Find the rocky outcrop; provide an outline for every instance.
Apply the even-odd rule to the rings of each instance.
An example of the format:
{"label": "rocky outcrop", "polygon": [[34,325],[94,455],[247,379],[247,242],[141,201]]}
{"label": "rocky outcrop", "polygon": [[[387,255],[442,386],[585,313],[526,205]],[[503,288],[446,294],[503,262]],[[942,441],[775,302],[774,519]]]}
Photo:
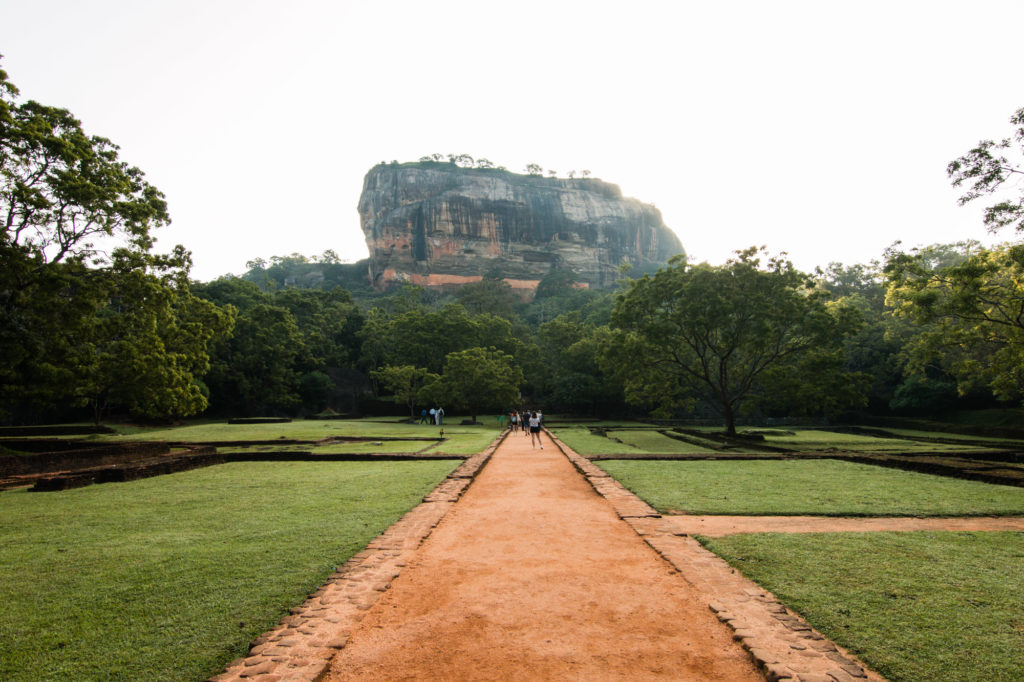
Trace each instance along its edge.
{"label": "rocky outcrop", "polygon": [[684,250],[675,234],[665,226],[656,207],[622,196],[618,186],[595,179],[560,179],[516,174],[496,169],[469,169],[446,163],[422,162],[417,163],[378,165],[367,174],[359,204],[361,223],[370,252],[370,279],[378,290],[403,282],[451,289],[489,275],[502,277],[513,287],[528,295],[553,268],[572,269],[582,286],[609,287],[615,282],[618,266],[625,262],[642,269],[661,264]]}

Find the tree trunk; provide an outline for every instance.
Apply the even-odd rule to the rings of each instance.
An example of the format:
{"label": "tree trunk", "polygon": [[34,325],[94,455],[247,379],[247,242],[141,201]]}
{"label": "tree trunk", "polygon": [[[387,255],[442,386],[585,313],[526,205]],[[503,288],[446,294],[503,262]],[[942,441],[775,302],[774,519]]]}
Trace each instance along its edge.
{"label": "tree trunk", "polygon": [[724,409],[724,416],[726,424],[726,435],[729,437],[735,437],[737,434],[735,424],[735,414],[731,406],[726,405]]}

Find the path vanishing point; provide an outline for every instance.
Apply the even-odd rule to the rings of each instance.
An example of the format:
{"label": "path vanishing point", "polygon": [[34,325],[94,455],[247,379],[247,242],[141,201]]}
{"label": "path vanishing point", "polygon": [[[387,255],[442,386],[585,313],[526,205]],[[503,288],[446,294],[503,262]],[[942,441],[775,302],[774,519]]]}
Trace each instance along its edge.
{"label": "path vanishing point", "polygon": [[789,680],[796,682],[840,682],[883,679],[818,633],[755,584],[751,583],[597,468],[545,433],[542,449],[532,449],[529,437],[511,433],[498,445],[466,462],[418,506],[349,562],[277,628],[256,639],[248,656],[233,662],[216,681],[482,680]]}

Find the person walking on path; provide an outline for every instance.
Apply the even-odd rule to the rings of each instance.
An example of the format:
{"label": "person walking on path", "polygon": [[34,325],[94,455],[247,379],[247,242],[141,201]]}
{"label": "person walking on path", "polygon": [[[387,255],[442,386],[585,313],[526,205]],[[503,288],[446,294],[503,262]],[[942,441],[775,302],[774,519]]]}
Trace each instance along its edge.
{"label": "person walking on path", "polygon": [[541,420],[539,414],[535,412],[530,414],[529,423],[529,427],[531,439],[531,445],[535,448],[539,445],[541,450],[543,448],[543,444],[540,433],[541,429],[540,424]]}

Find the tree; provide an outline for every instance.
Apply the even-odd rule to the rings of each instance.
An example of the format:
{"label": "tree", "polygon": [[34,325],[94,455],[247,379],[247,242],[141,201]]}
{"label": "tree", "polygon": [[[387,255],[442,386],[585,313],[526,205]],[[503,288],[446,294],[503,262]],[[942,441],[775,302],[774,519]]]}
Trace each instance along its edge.
{"label": "tree", "polygon": [[[856,315],[847,310],[835,310],[826,305],[827,293],[814,289],[812,280],[781,258],[771,258],[763,268],[759,256],[764,250],[749,248],[722,266],[690,265],[678,257],[656,273],[631,282],[627,291],[617,297],[611,325],[617,330],[605,355],[605,365],[618,371],[625,382],[627,401],[657,406],[662,413],[703,400],[716,409],[724,419],[727,433],[734,436],[736,416],[742,409],[772,396],[778,385],[782,366],[800,369],[813,356],[833,352],[856,327]],[[822,391],[809,390],[815,386],[827,387],[823,377],[807,377],[813,383],[789,402],[807,404],[819,397]],[[833,364],[823,363],[828,372],[842,372]]]}
{"label": "tree", "polygon": [[[969,186],[958,200],[961,206],[987,195],[999,197],[999,201],[985,208],[984,223],[992,233],[1007,226],[1013,226],[1017,232],[1024,232],[1024,193],[1019,193],[1020,182],[1010,183],[1012,179],[1020,180],[1024,175],[1024,108],[1020,108],[1010,119],[1010,123],[1016,127],[1012,138],[1005,138],[999,141],[983,140],[973,149],[948,164],[947,173],[954,187]],[[1008,153],[1016,158],[1007,158]]]}
{"label": "tree", "polygon": [[846,339],[844,368],[848,371],[865,374],[872,379],[867,394],[867,410],[874,412],[887,412],[894,404],[898,388],[905,379],[903,372],[905,361],[903,349],[916,334],[913,324],[904,318],[894,317],[885,303],[886,289],[881,264],[876,261],[866,265],[860,264],[845,266],[839,263],[830,263],[824,270],[816,269],[818,284],[831,294],[837,304],[858,309],[863,323],[855,334]]}
{"label": "tree", "polygon": [[437,381],[440,377],[424,368],[407,365],[398,366],[390,365],[371,372],[371,376],[394,394],[394,402],[406,405],[410,410],[410,416],[415,418],[415,407],[424,387]]}
{"label": "tree", "polygon": [[68,397],[69,387],[74,385],[80,340],[90,327],[91,319],[103,301],[103,293],[84,264],[77,262],[47,264],[39,257],[26,254],[24,250],[0,246],[0,415],[10,418],[35,416],[55,408]]}
{"label": "tree", "polygon": [[458,301],[472,314],[480,314],[489,313],[510,320],[514,318],[516,314],[523,306],[523,302],[520,296],[514,292],[509,284],[501,278],[493,277],[486,277],[480,281],[463,285],[455,294]]}
{"label": "tree", "polygon": [[106,138],[87,135],[69,111],[32,101],[17,103],[17,90],[0,69],[0,368],[0,409],[10,415],[27,409],[58,408],[72,401],[91,404],[98,420],[108,404],[122,406],[137,415],[163,418],[190,415],[206,407],[206,398],[198,377],[206,370],[208,343],[230,330],[230,314],[195,298],[188,287],[189,254],[180,246],[170,256],[152,256],[150,230],[170,222],[162,193],[145,181],[142,171],[119,160],[116,145]]}
{"label": "tree", "polygon": [[440,395],[452,408],[468,411],[474,421],[482,409],[505,409],[519,401],[519,388],[523,381],[523,371],[516,365],[512,357],[494,348],[476,347],[450,353],[445,357],[443,377],[438,385]]}
{"label": "tree", "polygon": [[294,317],[286,308],[265,303],[258,303],[250,308],[239,312],[233,336],[217,344],[211,363],[211,369],[205,380],[220,411],[249,415],[276,414],[293,410],[300,404],[299,387],[300,376],[299,363],[306,350],[301,333]]}
{"label": "tree", "polygon": [[188,287],[189,256],[180,247],[171,257],[147,256],[124,249],[115,250],[111,267],[92,272],[98,290],[104,292],[103,304],[89,319],[88,330],[78,338],[74,393],[78,401],[91,407],[95,423],[99,424],[108,407],[119,406],[139,417],[164,419],[190,416],[206,409],[208,402],[199,378],[209,370],[209,347],[214,339],[226,337],[234,323],[234,310],[220,308],[191,294]]}
{"label": "tree", "polygon": [[889,252],[885,270],[888,286],[888,301],[896,314],[919,325],[921,332],[907,350],[912,371],[922,378],[933,368],[939,368],[955,377],[961,396],[980,386],[988,387],[1000,401],[1024,397],[1024,244],[1006,244],[987,249],[978,248],[974,242],[960,244],[959,258],[935,264],[932,246],[907,253],[895,251]]}
{"label": "tree", "polygon": [[0,71],[0,98],[3,114],[0,124],[0,245],[19,248],[45,262],[60,262],[69,258],[87,259],[97,254],[96,239],[106,237],[124,238],[135,250],[148,251],[152,245],[150,230],[170,222],[163,194],[145,181],[142,171],[119,160],[116,145],[106,138],[86,135],[77,119],[67,110],[30,101],[18,105],[14,99],[18,91]]}
{"label": "tree", "polygon": [[536,390],[545,408],[552,411],[607,415],[623,407],[623,389],[613,372],[606,371],[600,366],[599,358],[603,334],[608,330],[583,322],[579,311],[573,311],[540,325],[537,334],[537,356],[540,366],[531,373],[532,388]]}
{"label": "tree", "polygon": [[[416,307],[389,318],[381,312],[370,315],[364,328],[360,333],[363,343],[364,366],[373,367],[410,364],[419,367],[424,367],[435,373],[441,372],[444,360],[448,353],[476,346],[494,346],[514,355],[520,345],[512,333],[512,327],[509,321],[491,314],[470,315],[460,304],[450,304],[438,311]],[[373,364],[365,364],[368,357],[376,358]]]}
{"label": "tree", "polygon": [[525,169],[527,173],[532,176],[539,176],[543,174],[543,169],[539,164],[531,163],[526,165]]}

